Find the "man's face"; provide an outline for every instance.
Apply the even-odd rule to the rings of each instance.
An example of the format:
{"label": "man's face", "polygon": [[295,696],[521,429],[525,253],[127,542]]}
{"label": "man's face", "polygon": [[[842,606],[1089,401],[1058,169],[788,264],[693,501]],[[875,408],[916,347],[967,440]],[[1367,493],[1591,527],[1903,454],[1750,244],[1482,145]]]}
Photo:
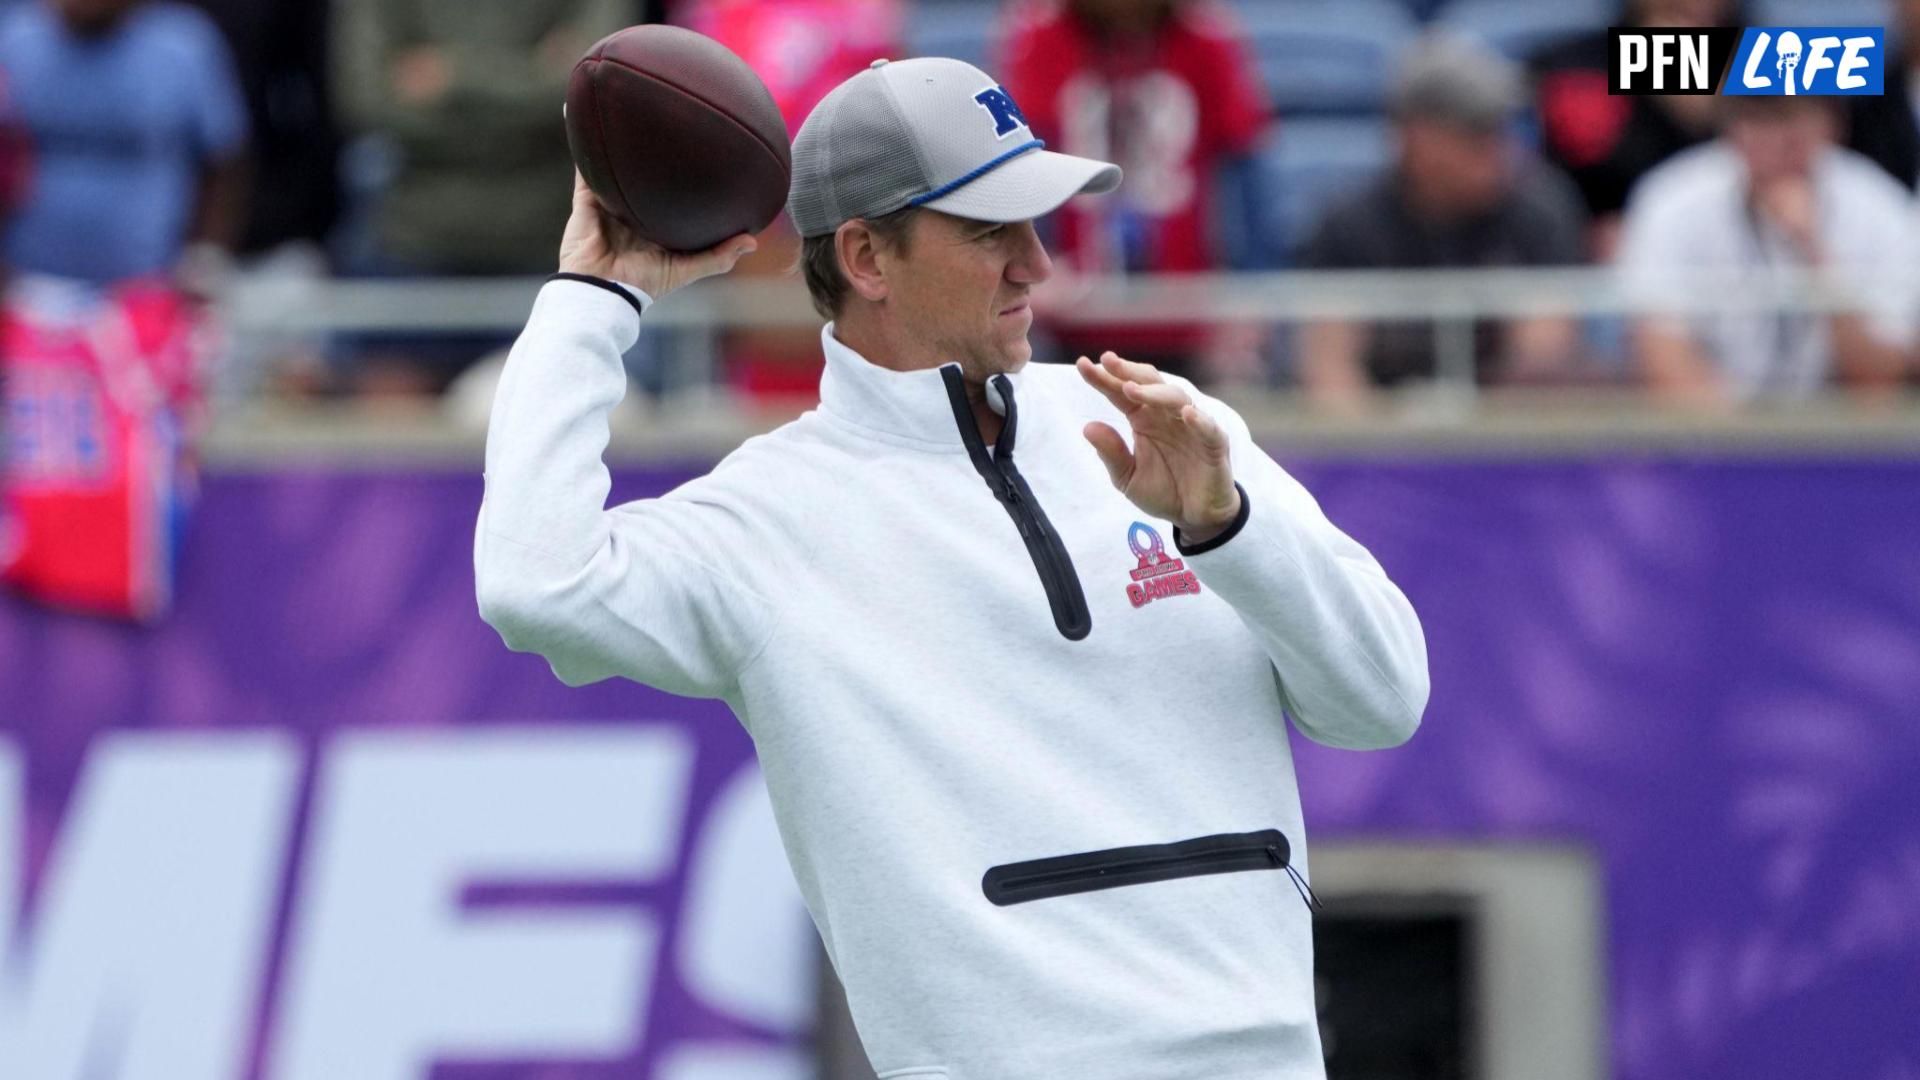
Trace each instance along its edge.
{"label": "man's face", "polygon": [[1727,124],[1727,136],[1745,163],[1752,185],[1761,186],[1783,178],[1808,176],[1820,152],[1834,137],[1833,122],[1827,110],[1819,105],[1792,103],[1792,99],[1782,99],[1784,103],[1769,102],[1764,106],[1753,106],[1736,113]]}
{"label": "man's face", "polygon": [[1494,207],[1507,194],[1511,172],[1510,141],[1503,131],[1475,129],[1431,120],[1408,120],[1401,125],[1401,165],[1408,182],[1418,187],[1416,202],[1425,207],[1450,214],[1465,215],[1481,213]]}
{"label": "man's face", "polygon": [[1030,359],[1032,351],[1027,336],[1032,324],[1031,290],[1051,275],[1051,262],[1031,222],[994,225],[927,210],[914,217],[904,243],[887,255],[888,302],[904,327],[938,350],[943,362],[958,361],[969,378],[980,382],[993,373],[1017,371]]}

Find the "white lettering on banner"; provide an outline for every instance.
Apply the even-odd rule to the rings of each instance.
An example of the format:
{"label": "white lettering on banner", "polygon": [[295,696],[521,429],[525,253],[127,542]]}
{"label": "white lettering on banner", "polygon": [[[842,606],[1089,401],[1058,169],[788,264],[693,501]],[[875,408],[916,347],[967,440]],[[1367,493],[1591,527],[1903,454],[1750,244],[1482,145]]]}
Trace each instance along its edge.
{"label": "white lettering on banner", "polygon": [[[1619,70],[1622,82],[1628,86],[1633,85],[1633,76],[1649,70],[1648,39],[1643,35],[1621,35],[1618,39],[1620,50]],[[1657,81],[1655,87],[1660,88]]]}
{"label": "white lettering on banner", "polygon": [[677,945],[679,970],[683,983],[710,1007],[783,1033],[799,1034],[811,1028],[817,999],[815,934],[788,866],[759,766],[750,761],[736,772],[715,800],[691,855],[688,889]]}
{"label": "white lettering on banner", "polygon": [[419,1080],[436,1060],[616,1057],[639,1045],[660,932],[652,913],[602,908],[462,913],[460,889],[474,882],[644,880],[668,873],[676,858],[694,750],[684,734],[668,728],[582,727],[565,729],[475,729],[458,733],[354,733],[337,736],[316,793],[306,879],[298,897],[287,980],[271,1073],[279,1080]]}
{"label": "white lettering on banner", "polygon": [[651,1080],[810,1080],[819,1074],[818,1064],[810,1053],[798,1048],[752,1048],[726,1043],[688,1043],[677,1047],[663,1057]]}
{"label": "white lettering on banner", "polygon": [[1871,67],[1872,60],[1861,55],[1862,50],[1873,48],[1875,44],[1873,37],[1864,35],[1845,39],[1842,57],[1836,73],[1836,86],[1843,90],[1860,90],[1868,84],[1866,77],[1853,73],[1860,69]]}
{"label": "white lettering on banner", "polygon": [[[1772,36],[1770,32],[1760,31],[1750,55],[1743,76],[1743,85],[1750,89],[1763,89],[1772,86],[1772,78],[1758,74],[1762,60],[1766,55]],[[1788,79],[1790,84],[1791,78],[1789,74]]]}
{"label": "white lettering on banner", "polygon": [[0,752],[0,897],[0,1052],[0,1077],[39,1080],[173,1080],[238,1076],[249,1045],[298,775],[299,753],[294,741],[276,733],[193,735],[137,732],[104,735],[95,742],[68,812],[59,848],[50,859],[27,933],[19,902],[24,824],[22,768],[13,752]]}

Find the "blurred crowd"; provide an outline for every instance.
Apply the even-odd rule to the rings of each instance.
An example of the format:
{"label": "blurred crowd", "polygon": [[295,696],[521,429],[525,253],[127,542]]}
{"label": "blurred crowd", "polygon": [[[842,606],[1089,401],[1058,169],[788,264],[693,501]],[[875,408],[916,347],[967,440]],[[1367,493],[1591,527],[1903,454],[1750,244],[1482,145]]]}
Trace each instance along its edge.
{"label": "blurred crowd", "polygon": [[[0,5],[0,210],[5,213],[4,271],[16,282],[58,280],[103,289],[157,279],[195,297],[218,297],[234,280],[532,275],[550,271],[571,185],[560,106],[571,65],[596,38],[637,21],[675,21],[716,37],[747,59],[771,88],[792,130],[827,90],[876,56],[957,55],[993,72],[1051,147],[1121,163],[1127,178],[1116,196],[1076,200],[1046,223],[1058,274],[1036,309],[1070,305],[1077,284],[1103,275],[1287,269],[1366,270],[1614,265],[1627,295],[1654,302],[1725,284],[1699,270],[1818,275],[1827,310],[1679,311],[1612,320],[1544,315],[1473,325],[1473,377],[1483,385],[1638,385],[1665,399],[1711,406],[1811,396],[1838,387],[1863,398],[1885,397],[1916,381],[1916,293],[1905,285],[1920,242],[1913,191],[1920,168],[1920,0],[1892,3],[1886,95],[1861,98],[1622,97],[1606,93],[1607,25],[1699,26],[1824,20],[1762,0],[572,0],[4,0]],[[1326,319],[1295,327],[1209,323],[1109,327],[1041,323],[1044,358],[1113,349],[1213,384],[1295,385],[1327,408],[1365,409],[1384,389],[1433,378],[1441,363],[1432,324]],[[355,335],[326,340],[304,355],[275,357],[255,393],[427,399],[504,343],[498,335]],[[722,378],[747,398],[811,394],[819,372],[815,335],[758,330],[725,336]],[[789,275],[798,244],[779,222],[741,274]]]}

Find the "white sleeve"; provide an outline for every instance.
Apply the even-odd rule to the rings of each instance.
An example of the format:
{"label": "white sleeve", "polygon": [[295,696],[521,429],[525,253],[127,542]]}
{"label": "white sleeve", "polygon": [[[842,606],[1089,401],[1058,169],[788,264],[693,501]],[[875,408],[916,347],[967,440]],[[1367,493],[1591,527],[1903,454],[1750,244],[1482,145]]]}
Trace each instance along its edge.
{"label": "white sleeve", "polygon": [[1230,435],[1233,473],[1243,492],[1242,515],[1226,533],[1197,545],[1185,546],[1176,528],[1175,545],[1199,580],[1231,604],[1271,658],[1294,723],[1315,742],[1346,748],[1387,748],[1407,741],[1420,723],[1430,692],[1424,632],[1410,603],[1369,552],[1328,520],[1311,494],[1253,441],[1244,420],[1228,406],[1194,389],[1187,380],[1174,378]]}
{"label": "white sleeve", "polygon": [[721,467],[662,496],[606,509],[612,479],[601,458],[609,439],[608,414],[625,394],[627,380],[620,358],[638,337],[639,315],[613,287],[560,279],[543,286],[524,331],[513,347],[496,394],[487,437],[485,491],[475,536],[476,589],[480,611],[512,650],[543,654],[561,680],[575,686],[619,675],[689,697],[723,697],[772,632],[775,609],[740,573],[765,546],[747,470]]}

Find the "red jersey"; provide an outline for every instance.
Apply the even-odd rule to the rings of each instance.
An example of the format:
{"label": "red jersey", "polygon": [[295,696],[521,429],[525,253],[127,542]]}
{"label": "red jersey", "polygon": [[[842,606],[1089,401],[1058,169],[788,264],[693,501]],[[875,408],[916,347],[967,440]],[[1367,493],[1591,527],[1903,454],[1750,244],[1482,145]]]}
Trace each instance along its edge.
{"label": "red jersey", "polygon": [[[1212,0],[1188,0],[1153,34],[1135,39],[1100,39],[1086,22],[1057,2],[1037,4],[1014,18],[999,71],[1034,131],[1052,150],[1119,163],[1125,178],[1116,193],[1072,199],[1056,216],[1058,252],[1077,273],[1173,273],[1218,269],[1221,261],[1210,234],[1209,194],[1213,173],[1224,161],[1253,151],[1271,115],[1259,76],[1231,13]],[[1147,348],[1183,348],[1195,343],[1197,327],[1118,331],[1101,336]]]}
{"label": "red jersey", "polygon": [[179,538],[194,485],[193,439],[203,412],[200,375],[212,344],[197,305],[159,281],[130,281],[106,290],[41,277],[16,280],[0,310],[0,387],[4,388],[6,452],[0,470],[0,581],[56,606],[142,619],[158,618],[169,606]]}

